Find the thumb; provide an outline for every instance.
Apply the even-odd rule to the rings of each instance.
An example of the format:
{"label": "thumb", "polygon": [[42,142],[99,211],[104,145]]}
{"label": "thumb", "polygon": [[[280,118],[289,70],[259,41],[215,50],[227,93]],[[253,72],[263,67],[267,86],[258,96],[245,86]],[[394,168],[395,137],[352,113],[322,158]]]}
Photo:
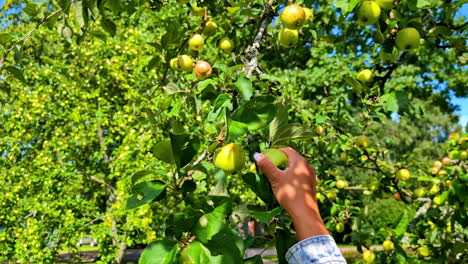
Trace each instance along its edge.
{"label": "thumb", "polygon": [[269,180],[271,182],[279,172],[281,172],[264,154],[259,153],[255,153],[254,155],[254,159],[255,159],[258,166]]}

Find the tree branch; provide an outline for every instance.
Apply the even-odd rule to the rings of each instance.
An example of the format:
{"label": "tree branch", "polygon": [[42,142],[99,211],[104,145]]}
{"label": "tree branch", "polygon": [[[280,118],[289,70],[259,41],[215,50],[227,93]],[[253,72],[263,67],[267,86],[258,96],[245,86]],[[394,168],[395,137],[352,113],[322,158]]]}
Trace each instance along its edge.
{"label": "tree branch", "polygon": [[262,73],[259,67],[258,62],[258,57],[260,54],[260,43],[266,31],[268,25],[271,21],[273,16],[272,15],[273,11],[272,8],[273,0],[269,0],[265,7],[265,11],[263,15],[261,24],[259,29],[254,39],[254,42],[248,47],[246,51],[247,55],[250,59],[246,66],[244,70],[247,72],[247,77],[250,78],[253,74],[253,70],[260,74]]}

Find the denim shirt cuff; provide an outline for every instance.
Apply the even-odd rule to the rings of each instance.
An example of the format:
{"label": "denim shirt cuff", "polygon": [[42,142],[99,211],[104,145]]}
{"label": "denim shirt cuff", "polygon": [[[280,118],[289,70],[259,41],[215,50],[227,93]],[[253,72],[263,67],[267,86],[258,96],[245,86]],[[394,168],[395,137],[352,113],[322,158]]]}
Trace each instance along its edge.
{"label": "denim shirt cuff", "polygon": [[286,254],[286,258],[289,264],[318,263],[316,264],[329,263],[346,263],[346,261],[342,255],[332,236],[328,235],[320,235],[314,237],[308,238],[297,243],[289,249]]}

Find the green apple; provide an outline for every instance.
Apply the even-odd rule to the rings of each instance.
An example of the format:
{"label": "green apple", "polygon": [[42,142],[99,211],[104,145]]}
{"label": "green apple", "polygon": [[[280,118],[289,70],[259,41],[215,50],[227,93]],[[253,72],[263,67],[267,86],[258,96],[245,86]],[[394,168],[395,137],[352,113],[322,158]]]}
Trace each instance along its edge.
{"label": "green apple", "polygon": [[177,60],[177,66],[179,70],[186,71],[192,71],[193,67],[193,61],[191,57],[187,55],[180,55]]}
{"label": "green apple", "polygon": [[344,162],[347,162],[348,160],[348,158],[346,152],[341,152],[340,155],[340,160]]}
{"label": "green apple", "polygon": [[404,181],[409,179],[411,176],[411,174],[409,170],[404,168],[399,170],[398,169],[396,176],[397,179],[400,180]]}
{"label": "green apple", "polygon": [[434,195],[438,193],[439,193],[439,189],[438,185],[434,183],[428,193],[430,194],[428,195]]}
{"label": "green apple", "polygon": [[446,180],[443,182],[443,186],[446,188],[449,188],[451,185],[451,180]]}
{"label": "green apple", "polygon": [[214,33],[218,27],[216,23],[212,21],[208,21],[205,25],[205,26],[203,30],[203,34],[208,35],[210,35]]}
{"label": "green apple", "polygon": [[371,183],[369,187],[369,190],[372,192],[374,192],[378,190],[380,186],[380,183],[377,181],[375,181]]}
{"label": "green apple", "polygon": [[321,126],[317,126],[316,131],[317,134],[319,135],[325,132],[325,128]]}
{"label": "green apple", "polygon": [[204,16],[205,10],[205,8],[204,7],[200,7],[196,6],[193,5],[191,9],[191,11],[192,15],[197,16]]}
{"label": "green apple", "polygon": [[313,19],[313,13],[311,9],[304,7],[303,9],[305,13],[305,24],[309,24]]}
{"label": "green apple", "polygon": [[293,30],[285,28],[283,28],[279,33],[278,38],[279,44],[284,47],[287,48],[289,48],[293,46],[297,43],[299,38],[298,35],[299,34],[297,30]]}
{"label": "green apple", "polygon": [[369,138],[366,136],[358,136],[355,140],[355,144],[359,147],[363,148],[367,148],[369,145]]}
{"label": "green apple", "polygon": [[184,5],[188,3],[190,1],[188,0],[177,0],[177,3],[181,5]]}
{"label": "green apple", "polygon": [[394,243],[392,241],[388,240],[387,240],[383,242],[383,249],[386,251],[390,251],[394,250]]}
{"label": "green apple", "polygon": [[347,186],[347,182],[343,180],[340,180],[336,181],[336,187],[339,189],[343,189]]}
{"label": "green apple", "polygon": [[358,73],[356,79],[362,83],[365,84],[371,83],[374,79],[375,75],[370,70],[366,69]]}
{"label": "green apple", "polygon": [[211,74],[212,72],[212,68],[210,64],[208,62],[200,60],[200,61],[197,62],[194,68],[194,73],[195,71],[196,76],[202,79],[208,78]]}
{"label": "green apple", "polygon": [[385,10],[389,10],[393,8],[394,6],[394,0],[375,0],[375,1],[380,7],[381,8]]}
{"label": "green apple", "polygon": [[264,155],[273,162],[273,164],[279,168],[286,168],[288,165],[288,158],[286,154],[282,151],[278,149],[265,149],[263,152]]}
{"label": "green apple", "polygon": [[204,38],[199,34],[194,34],[189,40],[188,42],[189,48],[193,50],[198,51],[203,47],[204,43]]}
{"label": "green apple", "polygon": [[426,257],[430,255],[430,251],[429,248],[425,247],[420,247],[419,249],[418,247],[418,251],[417,249],[419,255],[423,257]]}
{"label": "green apple", "polygon": [[414,28],[407,28],[400,30],[397,34],[395,41],[396,44],[399,49],[405,51],[409,51],[413,50],[419,46],[420,42],[420,35],[418,31]]}
{"label": "green apple", "polygon": [[170,61],[170,66],[173,70],[178,71],[179,69],[177,64],[178,58],[172,58]]}
{"label": "green apple", "polygon": [[425,192],[424,188],[420,187],[416,189],[415,189],[414,193],[416,196],[416,197],[420,198],[424,196],[426,194],[426,190]]}
{"label": "green apple", "polygon": [[357,23],[363,26],[368,26],[376,23],[378,20],[380,16],[381,10],[379,6],[379,5],[372,1],[366,1],[362,2],[360,7],[359,7],[357,15],[358,19]]}
{"label": "green apple", "polygon": [[462,151],[460,154],[460,160],[464,160],[463,161],[468,159],[468,151]]}
{"label": "green apple", "polygon": [[441,161],[434,161],[433,166],[434,167],[440,169],[443,165]]}
{"label": "green apple", "polygon": [[246,154],[244,150],[239,144],[231,143],[217,150],[214,156],[214,166],[218,168],[222,169],[226,172],[230,173],[240,171],[243,167],[245,163],[246,159]]}
{"label": "green apple", "polygon": [[306,20],[306,14],[303,8],[300,6],[296,4],[292,4],[285,7],[281,14],[281,20],[283,24],[286,28],[294,30],[302,27]]}
{"label": "green apple", "polygon": [[323,197],[321,193],[317,192],[316,195],[316,199],[319,200],[323,198],[321,197]]}
{"label": "green apple", "polygon": [[345,227],[343,223],[340,222],[336,224],[335,229],[338,233],[342,233],[343,232]]}
{"label": "green apple", "polygon": [[434,204],[439,205],[441,205],[443,203],[443,199],[439,196],[435,196],[433,199]]}
{"label": "green apple", "polygon": [[337,199],[336,198],[336,192],[332,191],[330,191],[326,193],[326,197],[330,199],[331,200]]}
{"label": "green apple", "polygon": [[232,40],[227,37],[223,37],[219,42],[219,48],[225,52],[227,53],[231,52],[234,47],[234,44]]}
{"label": "green apple", "polygon": [[461,156],[461,155],[460,151],[456,150],[452,150],[454,151],[449,152],[449,158],[452,160],[459,160]]}
{"label": "green apple", "polygon": [[363,253],[363,259],[365,263],[372,263],[374,262],[376,257],[375,253],[371,250],[365,250]]}

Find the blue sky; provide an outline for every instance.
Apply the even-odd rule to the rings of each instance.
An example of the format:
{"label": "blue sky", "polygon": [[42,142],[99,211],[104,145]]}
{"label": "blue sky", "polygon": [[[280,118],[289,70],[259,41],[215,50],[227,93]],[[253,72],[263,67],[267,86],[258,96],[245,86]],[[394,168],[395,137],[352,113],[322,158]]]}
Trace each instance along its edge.
{"label": "blue sky", "polygon": [[[460,117],[460,121],[459,123],[463,126],[467,126],[468,128],[468,98],[461,98],[451,97],[451,102],[456,105],[459,106],[459,110],[455,111]],[[464,4],[457,13],[457,15],[464,16],[465,18],[465,22],[467,21],[468,15],[468,4]],[[4,0],[0,0],[0,6],[3,6]],[[462,67],[466,70],[468,70],[468,66],[466,66]]]}

